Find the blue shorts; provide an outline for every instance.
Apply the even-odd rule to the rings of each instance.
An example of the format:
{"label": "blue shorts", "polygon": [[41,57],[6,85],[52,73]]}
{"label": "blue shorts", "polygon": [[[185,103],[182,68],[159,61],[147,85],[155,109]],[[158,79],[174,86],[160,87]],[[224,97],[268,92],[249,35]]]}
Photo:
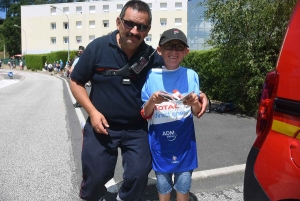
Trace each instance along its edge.
{"label": "blue shorts", "polygon": [[184,194],[189,193],[191,185],[192,179],[191,180],[192,172],[194,171],[186,171],[188,172],[171,173],[167,173],[155,172],[157,180],[156,186],[159,193],[162,194],[169,194],[172,190],[173,185],[172,176],[174,173],[174,189],[178,192],[182,194]]}

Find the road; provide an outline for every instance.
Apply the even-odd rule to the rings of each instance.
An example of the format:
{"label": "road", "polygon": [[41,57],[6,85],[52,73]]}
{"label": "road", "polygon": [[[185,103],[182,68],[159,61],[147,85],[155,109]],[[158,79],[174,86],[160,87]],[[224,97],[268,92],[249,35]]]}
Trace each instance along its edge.
{"label": "road", "polygon": [[[0,104],[0,117],[1,121],[0,138],[0,154],[1,158],[0,169],[0,200],[6,201],[17,200],[78,200],[78,191],[81,175],[80,152],[82,139],[80,122],[86,118],[85,110],[78,108],[74,109],[72,105],[75,100],[70,94],[67,80],[60,77],[26,71],[16,71],[14,76],[20,76],[19,81],[9,86],[3,86],[6,71],[0,70]],[[255,138],[255,119],[235,114],[221,114],[213,112],[205,114],[201,119],[194,119],[197,136],[198,158],[199,166],[194,172],[190,200],[232,200],[237,201],[242,200],[243,178],[244,163],[251,146]],[[117,187],[122,183],[122,169],[120,159],[117,166],[115,178],[107,185],[109,192],[106,196],[107,201],[111,201],[116,195]],[[149,184],[144,195],[143,200],[153,201],[158,200],[155,187],[154,175],[152,171],[149,176]]]}

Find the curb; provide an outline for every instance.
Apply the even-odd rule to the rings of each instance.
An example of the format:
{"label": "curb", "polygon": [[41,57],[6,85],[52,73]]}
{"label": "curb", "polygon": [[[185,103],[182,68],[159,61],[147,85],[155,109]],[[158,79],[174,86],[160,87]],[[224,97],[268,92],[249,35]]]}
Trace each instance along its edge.
{"label": "curb", "polygon": [[219,168],[208,170],[193,172],[192,177],[192,179],[198,180],[196,179],[202,179],[214,177],[236,173],[240,173],[245,171],[245,164],[240,164],[242,165],[237,165],[220,168]]}

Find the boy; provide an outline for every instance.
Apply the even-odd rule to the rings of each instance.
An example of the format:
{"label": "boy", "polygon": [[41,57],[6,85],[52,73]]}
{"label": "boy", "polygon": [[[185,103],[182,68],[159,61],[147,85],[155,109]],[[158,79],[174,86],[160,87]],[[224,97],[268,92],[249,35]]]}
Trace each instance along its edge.
{"label": "boy", "polygon": [[[178,65],[189,52],[186,35],[180,29],[169,29],[162,34],[157,49],[158,54],[163,57],[165,64],[162,68],[151,69],[148,74],[146,82],[142,90],[142,99],[145,103],[141,111],[141,115],[148,120],[149,132],[149,143],[153,160],[152,164],[157,178],[157,188],[159,195],[159,201],[165,201],[170,200],[170,195],[173,185],[177,196],[177,201],[188,201],[191,182],[192,171],[198,167],[195,135],[192,112],[196,116],[201,110],[201,103],[197,100],[200,94],[198,74],[194,71]],[[174,175],[174,184],[172,181],[172,175]],[[185,94],[185,99],[180,100]]]}

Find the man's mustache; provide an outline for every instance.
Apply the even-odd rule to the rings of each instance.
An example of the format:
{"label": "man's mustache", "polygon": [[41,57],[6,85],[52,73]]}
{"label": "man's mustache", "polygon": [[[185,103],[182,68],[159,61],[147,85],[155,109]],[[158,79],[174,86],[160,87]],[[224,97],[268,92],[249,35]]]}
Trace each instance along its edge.
{"label": "man's mustache", "polygon": [[141,36],[132,34],[133,33],[128,33],[127,32],[126,37],[134,37],[138,39],[139,41],[141,38]]}

